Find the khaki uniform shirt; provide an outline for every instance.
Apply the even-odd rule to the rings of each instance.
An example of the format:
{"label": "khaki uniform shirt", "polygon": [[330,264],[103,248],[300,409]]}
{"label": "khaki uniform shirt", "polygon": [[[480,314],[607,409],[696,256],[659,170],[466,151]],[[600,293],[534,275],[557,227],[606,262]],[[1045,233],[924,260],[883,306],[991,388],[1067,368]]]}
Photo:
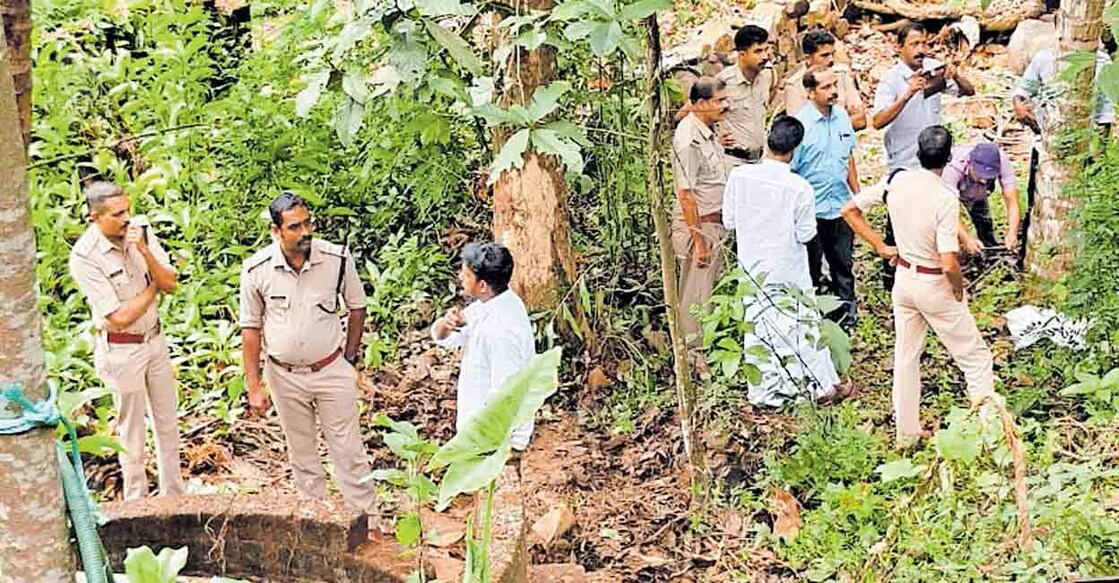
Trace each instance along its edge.
{"label": "khaki uniform shirt", "polygon": [[763,69],[752,82],[745,80],[737,64],[723,69],[716,77],[725,83],[729,104],[729,110],[724,117],[721,129],[727,129],[740,149],[764,151],[766,134],[765,127],[767,108],[770,102],[774,85],[774,75],[772,69]]}
{"label": "khaki uniform shirt", "polygon": [[[277,243],[260,250],[244,263],[241,275],[240,298],[240,324],[242,328],[259,329],[263,331],[264,350],[267,355],[287,364],[303,366],[320,361],[343,345],[343,332],[341,319],[337,313],[338,299],[336,293],[340,263],[344,254],[341,246],[314,238],[309,258],[298,273],[290,266]],[[347,254],[341,293],[346,309],[353,310],[365,308],[366,297],[351,254]]]}
{"label": "khaki uniform shirt", "polygon": [[[718,144],[714,132],[692,112],[682,120],[676,128],[673,140],[673,165],[675,177],[676,190],[688,189],[696,199],[700,216],[721,212],[723,194],[728,170],[725,164],[722,147]],[[678,196],[674,205],[674,217],[678,218],[684,216]]]}
{"label": "khaki uniform shirt", "polygon": [[[864,104],[852,77],[849,71],[844,67],[837,65],[832,69],[838,76],[838,105],[850,113],[864,108]],[[808,101],[807,92],[803,85],[803,78],[807,68],[803,66],[786,80],[784,96],[785,102],[785,111],[787,115],[794,116],[799,112]]]}
{"label": "khaki uniform shirt", "polygon": [[[91,224],[74,245],[69,260],[70,273],[90,305],[94,326],[100,330],[107,329],[107,317],[118,310],[125,303],[140,295],[152,280],[143,256],[133,248],[120,249],[107,239],[96,224]],[[145,335],[155,329],[159,322],[157,301],[151,303],[142,316],[120,332]],[[148,228],[148,247],[159,264],[174,270],[168,255],[153,232]]]}
{"label": "khaki uniform shirt", "polygon": [[864,212],[886,199],[887,209],[892,222],[899,256],[914,266],[940,268],[940,254],[958,252],[959,201],[956,191],[944,184],[940,176],[925,169],[903,170],[896,174],[885,189],[875,188],[864,189],[853,197],[855,204]]}

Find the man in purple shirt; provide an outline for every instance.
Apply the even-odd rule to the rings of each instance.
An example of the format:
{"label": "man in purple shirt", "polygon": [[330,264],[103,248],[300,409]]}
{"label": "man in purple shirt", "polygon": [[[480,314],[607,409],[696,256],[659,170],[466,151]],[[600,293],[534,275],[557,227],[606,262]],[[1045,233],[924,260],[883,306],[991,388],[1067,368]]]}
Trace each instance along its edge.
{"label": "man in purple shirt", "polygon": [[943,170],[942,179],[945,184],[958,191],[961,204],[966,208],[975,227],[977,236],[985,248],[998,246],[990,210],[989,197],[994,192],[996,179],[1000,187],[1008,219],[1008,227],[1002,241],[1006,249],[1017,250],[1020,222],[1018,179],[1007,156],[1003,154],[997,145],[992,143],[980,143],[975,145],[960,146],[953,149],[951,162]]}

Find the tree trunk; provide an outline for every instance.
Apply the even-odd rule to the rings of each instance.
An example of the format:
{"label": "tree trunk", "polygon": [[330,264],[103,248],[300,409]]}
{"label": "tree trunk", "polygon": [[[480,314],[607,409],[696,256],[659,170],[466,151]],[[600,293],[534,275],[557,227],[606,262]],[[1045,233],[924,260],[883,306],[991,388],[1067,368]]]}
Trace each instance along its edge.
{"label": "tree trunk", "polygon": [[[32,94],[31,78],[32,68],[30,56],[31,40],[31,19],[30,0],[0,0],[0,12],[2,16],[4,32],[7,42],[10,73],[14,81],[23,145],[29,144]],[[6,95],[2,98],[7,99]]]}
{"label": "tree trunk", "polygon": [[[1072,83],[1054,82],[1063,85],[1054,107],[1046,108],[1046,126],[1043,132],[1036,178],[1037,185],[1030,217],[1026,263],[1032,274],[1054,281],[1065,274],[1071,265],[1074,249],[1071,233],[1071,212],[1078,203],[1063,188],[1077,179],[1084,166],[1091,139],[1095,67],[1090,65],[1083,68]],[[1094,55],[1099,42],[1105,0],[1064,0],[1057,16],[1061,53],[1086,52]]]}
{"label": "tree trunk", "polygon": [[[493,231],[495,239],[508,247],[516,260],[512,285],[530,309],[550,309],[556,306],[561,288],[573,279],[574,271],[573,255],[568,234],[568,217],[564,178],[560,164],[554,157],[541,155],[530,149],[526,154],[523,168],[505,171],[494,186],[493,205]],[[530,52],[517,48],[508,65],[503,98],[506,104],[528,105],[536,87],[548,84],[555,76],[555,52],[552,47],[543,46]],[[524,8],[546,10],[554,4],[551,0],[528,0]],[[493,150],[500,151],[500,143]],[[499,142],[508,136],[499,136]]]}
{"label": "tree trunk", "polygon": [[[0,29],[0,257],[4,258],[0,266],[0,382],[21,382],[28,397],[39,398],[45,397],[45,373],[39,314],[36,303],[35,241],[30,220],[26,175],[27,163],[20,135],[19,118],[12,75],[9,69],[3,34]],[[54,445],[54,428],[34,430],[21,435],[0,435],[0,534],[0,582],[51,582],[72,581],[74,577],[58,465]]]}
{"label": "tree trunk", "polygon": [[680,316],[681,308],[677,290],[675,254],[672,248],[670,227],[664,200],[663,166],[660,154],[663,147],[666,115],[662,103],[662,81],[660,35],[655,13],[645,20],[647,36],[646,66],[648,77],[647,113],[649,125],[646,147],[646,189],[658,243],[662,279],[673,357],[682,437],[688,461],[693,495],[706,493],[706,472],[702,440],[696,439],[696,419],[695,414],[697,395],[691,374]]}

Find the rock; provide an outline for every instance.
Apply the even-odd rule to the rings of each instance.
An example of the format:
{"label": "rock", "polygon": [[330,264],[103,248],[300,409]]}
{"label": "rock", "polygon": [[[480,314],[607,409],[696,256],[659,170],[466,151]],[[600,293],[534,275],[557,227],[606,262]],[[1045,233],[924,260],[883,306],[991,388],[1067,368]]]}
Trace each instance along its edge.
{"label": "rock", "polygon": [[567,505],[561,505],[548,513],[533,524],[532,531],[535,541],[547,548],[551,546],[553,542],[559,539],[575,525],[575,516]]}
{"label": "rock", "polygon": [[1033,55],[1040,50],[1057,46],[1058,36],[1055,25],[1038,20],[1025,20],[1020,22],[1011,37],[1007,47],[1007,63],[1011,71],[1017,75],[1021,76]]}
{"label": "rock", "polygon": [[736,29],[742,26],[744,20],[739,17],[713,18],[689,32],[686,36],[687,40],[676,46],[666,50],[663,56],[663,65],[666,70],[670,70],[678,66],[699,61],[706,58],[717,47],[727,46],[728,41],[733,45],[733,35]]}

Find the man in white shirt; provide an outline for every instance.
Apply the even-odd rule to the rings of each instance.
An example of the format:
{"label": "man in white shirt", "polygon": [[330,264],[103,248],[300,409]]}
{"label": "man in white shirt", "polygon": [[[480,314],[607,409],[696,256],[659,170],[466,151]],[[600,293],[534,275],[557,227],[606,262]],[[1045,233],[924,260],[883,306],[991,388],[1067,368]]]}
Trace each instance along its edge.
{"label": "man in white shirt", "polygon": [[779,406],[788,399],[825,397],[834,394],[839,378],[827,348],[818,348],[820,313],[797,300],[790,288],[811,294],[812,288],[806,246],[816,235],[815,193],[808,181],[790,171],[790,160],[805,136],[805,128],[797,118],[783,116],[774,121],[767,138],[768,154],[759,164],[739,166],[730,173],[723,198],[723,219],[726,229],[735,231],[739,266],[757,282],[764,280],[763,293],[746,300],[745,317],[755,322],[754,332],[745,336],[744,353],[752,346],[763,346],[774,352],[784,365],[774,361],[772,357],[756,358],[753,363],[763,372],[762,381],[749,389],[748,398],[753,404]]}
{"label": "man in white shirt", "polygon": [[[464,309],[453,307],[432,325],[431,332],[436,345],[446,348],[464,347],[457,387],[457,408],[456,427],[459,431],[471,416],[486,405],[488,399],[497,392],[508,378],[521,370],[535,354],[534,335],[527,311],[521,299],[508,286],[514,267],[514,260],[508,249],[501,244],[488,242],[467,244],[462,251],[463,264],[459,276],[464,295],[475,300]],[[527,448],[534,424],[530,422],[513,430],[511,445],[517,452]]]}

